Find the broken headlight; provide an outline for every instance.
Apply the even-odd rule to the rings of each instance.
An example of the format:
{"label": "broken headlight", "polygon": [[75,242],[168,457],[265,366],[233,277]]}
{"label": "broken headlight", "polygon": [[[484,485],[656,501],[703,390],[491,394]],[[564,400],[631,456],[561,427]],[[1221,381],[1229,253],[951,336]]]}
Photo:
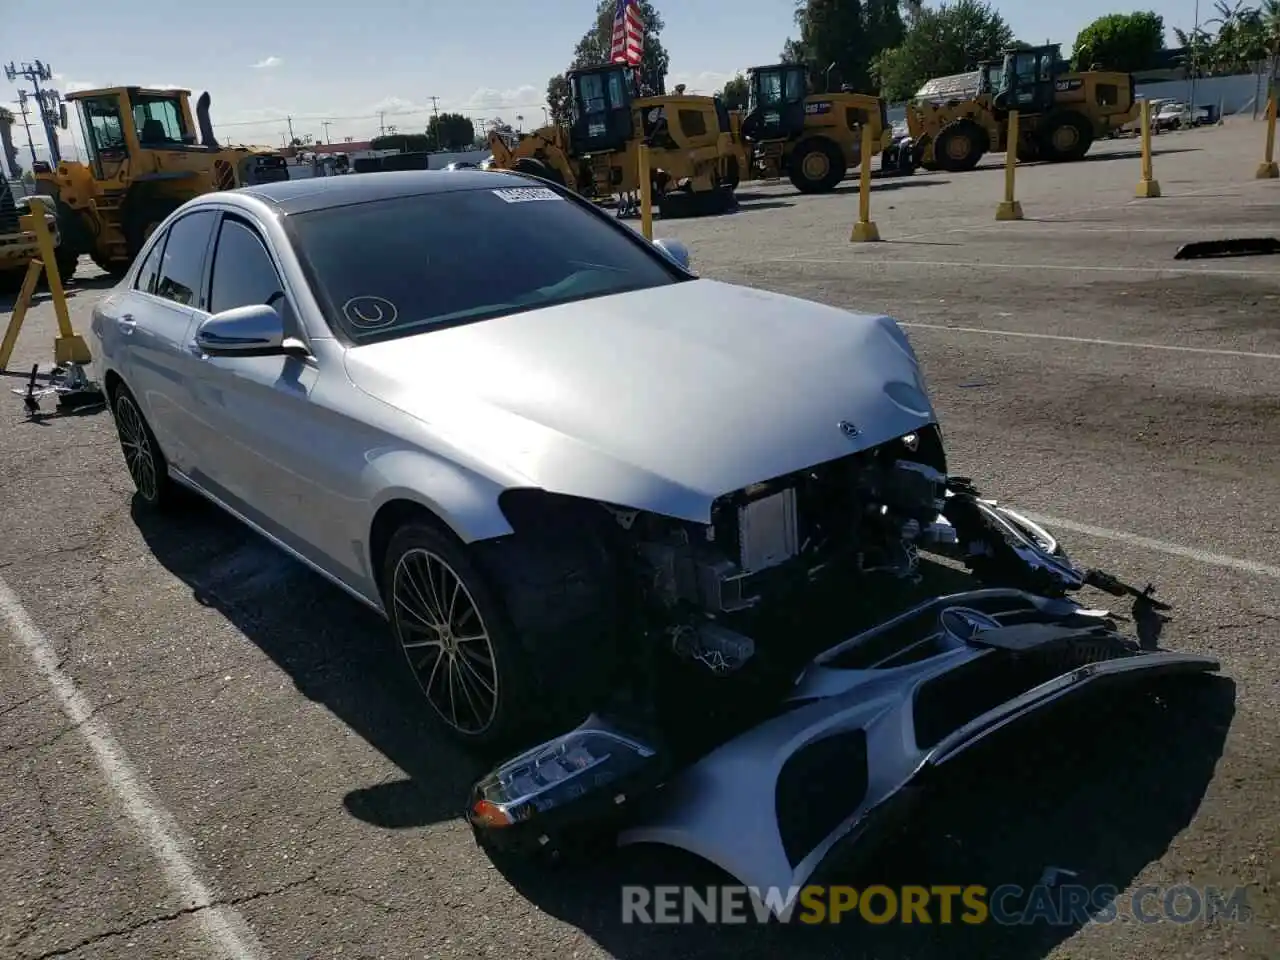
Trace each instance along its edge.
{"label": "broken headlight", "polygon": [[616,822],[633,794],[659,785],[663,767],[658,751],[640,739],[609,726],[594,715],[577,728],[502,763],[474,786],[466,817],[483,844],[504,848],[549,848],[553,853],[565,846],[563,834],[569,828],[582,829]]}

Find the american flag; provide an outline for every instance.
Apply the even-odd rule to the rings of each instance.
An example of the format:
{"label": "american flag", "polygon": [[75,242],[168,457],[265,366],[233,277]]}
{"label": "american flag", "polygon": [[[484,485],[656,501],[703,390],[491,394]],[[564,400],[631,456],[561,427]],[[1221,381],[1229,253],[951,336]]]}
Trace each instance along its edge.
{"label": "american flag", "polygon": [[616,63],[621,62],[636,68],[640,66],[643,53],[644,27],[639,11],[637,0],[617,0],[613,28],[610,60]]}

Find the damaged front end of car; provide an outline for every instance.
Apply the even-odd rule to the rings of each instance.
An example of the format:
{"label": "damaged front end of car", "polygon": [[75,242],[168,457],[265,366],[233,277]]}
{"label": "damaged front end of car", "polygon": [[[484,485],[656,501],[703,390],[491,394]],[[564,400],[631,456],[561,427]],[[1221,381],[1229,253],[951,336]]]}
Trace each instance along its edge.
{"label": "damaged front end of car", "polygon": [[[627,675],[643,682],[573,730],[501,764],[475,786],[466,815],[484,847],[556,855],[597,843],[660,843],[697,854],[751,888],[800,888],[833,852],[876,832],[937,770],[994,732],[1094,688],[1176,672],[1216,671],[1213,659],[1160,651],[1158,640],[1166,606],[1145,590],[1073,564],[1050,533],[1026,517],[981,496],[968,480],[947,475],[938,428],[931,425],[846,457],[718,498],[708,525],[691,524],[609,506],[615,553],[626,556],[625,575],[638,589],[626,609],[638,624],[632,646],[653,656]],[[894,607],[893,584],[918,582],[921,551],[960,559],[983,586]],[[1132,600],[1133,637],[1121,629],[1122,617],[1086,608],[1069,596],[1086,585]],[[882,602],[861,604],[863,618],[849,614],[854,599]]]}

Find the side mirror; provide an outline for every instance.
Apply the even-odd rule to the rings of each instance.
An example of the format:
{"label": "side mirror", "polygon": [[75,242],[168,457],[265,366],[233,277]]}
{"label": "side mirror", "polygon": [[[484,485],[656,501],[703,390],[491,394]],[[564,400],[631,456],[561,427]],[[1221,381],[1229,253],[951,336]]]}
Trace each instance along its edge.
{"label": "side mirror", "polygon": [[654,241],[655,246],[680,267],[685,270],[691,270],[691,257],[687,246],[680,241],[672,239],[662,238]]}
{"label": "side mirror", "polygon": [[59,127],[64,130],[68,128],[68,115],[65,103],[60,103],[58,107]]}
{"label": "side mirror", "polygon": [[201,323],[196,334],[196,345],[204,353],[214,356],[251,356],[292,355],[304,352],[300,341],[287,337],[283,320],[273,305],[256,304],[230,309],[213,315]]}

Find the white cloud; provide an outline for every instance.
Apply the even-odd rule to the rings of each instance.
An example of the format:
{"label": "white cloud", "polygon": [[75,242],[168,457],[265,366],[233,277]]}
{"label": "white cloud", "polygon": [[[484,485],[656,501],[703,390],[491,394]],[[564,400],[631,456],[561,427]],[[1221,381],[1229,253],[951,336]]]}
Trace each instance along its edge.
{"label": "white cloud", "polygon": [[666,79],[666,88],[669,93],[674,91],[675,86],[682,83],[686,85],[686,93],[710,96],[719,91],[729,80],[733,79],[734,74],[711,71],[705,71],[697,73],[689,73],[679,72],[669,74]]}
{"label": "white cloud", "polygon": [[465,101],[459,107],[463,112],[480,113],[498,110],[513,110],[524,109],[535,112],[544,104],[546,95],[545,88],[539,88],[529,85],[523,85],[516,88],[501,90],[490,88],[479,88]]}
{"label": "white cloud", "polygon": [[272,55],[252,65],[254,69],[271,69],[280,66],[283,62],[282,58]]}

